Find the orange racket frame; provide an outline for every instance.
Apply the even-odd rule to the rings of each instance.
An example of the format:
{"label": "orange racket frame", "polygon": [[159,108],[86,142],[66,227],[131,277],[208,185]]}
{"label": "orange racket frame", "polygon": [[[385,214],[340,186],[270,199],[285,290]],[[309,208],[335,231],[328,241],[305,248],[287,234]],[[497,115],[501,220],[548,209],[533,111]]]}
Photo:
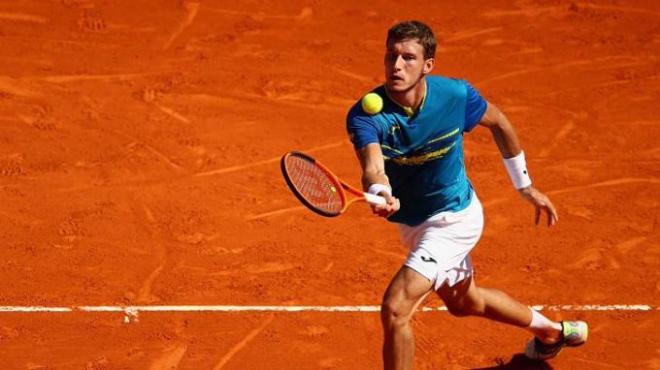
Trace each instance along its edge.
{"label": "orange racket frame", "polygon": [[[289,188],[300,201],[311,210],[322,216],[329,217],[335,217],[343,214],[353,203],[364,201],[373,205],[382,205],[386,204],[385,198],[361,191],[341,180],[330,170],[312,157],[304,153],[296,151],[292,151],[284,154],[280,160],[282,174]],[[341,209],[337,212],[333,212],[322,209],[311,203],[299,189],[291,178],[287,169],[287,159],[293,156],[300,158],[307,161],[315,166],[323,172],[334,185],[333,191],[340,197],[342,205]],[[348,199],[347,193],[354,195],[354,198]]]}

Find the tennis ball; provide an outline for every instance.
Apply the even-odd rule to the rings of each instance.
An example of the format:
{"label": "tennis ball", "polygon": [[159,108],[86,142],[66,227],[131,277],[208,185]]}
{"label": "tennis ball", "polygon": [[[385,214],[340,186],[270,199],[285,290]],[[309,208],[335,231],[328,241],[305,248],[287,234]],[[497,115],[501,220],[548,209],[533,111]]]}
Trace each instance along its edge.
{"label": "tennis ball", "polygon": [[369,114],[372,115],[379,113],[383,107],[383,99],[376,93],[367,93],[362,99],[361,104],[364,111]]}

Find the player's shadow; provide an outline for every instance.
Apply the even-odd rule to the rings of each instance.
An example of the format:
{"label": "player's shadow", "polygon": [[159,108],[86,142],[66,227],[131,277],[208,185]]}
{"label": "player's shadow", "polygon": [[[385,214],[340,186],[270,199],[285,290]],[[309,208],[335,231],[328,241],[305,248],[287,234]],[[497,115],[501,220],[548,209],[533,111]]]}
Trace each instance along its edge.
{"label": "player's shadow", "polygon": [[503,360],[499,360],[497,365],[491,367],[475,368],[471,370],[551,370],[554,368],[545,362],[534,361],[527,358],[522,354],[517,354],[506,364]]}

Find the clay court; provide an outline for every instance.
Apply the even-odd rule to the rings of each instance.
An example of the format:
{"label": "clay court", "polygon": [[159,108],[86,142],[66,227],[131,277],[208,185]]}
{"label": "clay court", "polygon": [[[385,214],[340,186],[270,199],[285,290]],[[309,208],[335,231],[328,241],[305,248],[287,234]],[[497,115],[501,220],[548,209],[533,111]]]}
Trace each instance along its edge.
{"label": "clay court", "polygon": [[[590,322],[590,340],[583,348],[567,350],[548,364],[530,364],[520,355],[529,333],[475,318],[457,319],[438,309],[418,313],[414,320],[417,342],[415,369],[660,369],[660,2],[651,0],[609,1],[421,1],[411,5],[393,1],[184,1],[24,0],[0,4],[0,202],[0,368],[33,370],[202,369],[380,369],[381,329],[377,307],[390,278],[406,257],[395,226],[373,216],[366,205],[355,206],[339,218],[323,218],[301,207],[281,178],[278,160],[285,151],[298,150],[310,153],[351,183],[359,184],[359,165],[345,131],[345,113],[358,98],[383,82],[382,56],[386,30],[397,21],[419,18],[433,27],[439,40],[435,73],[468,80],[513,121],[528,158],[535,185],[550,196],[559,210],[560,223],[552,228],[533,226],[533,208],[519,197],[511,185],[489,131],[481,128],[465,136],[468,173],[485,206],[486,231],[473,256],[478,284],[500,288],[526,304],[539,305],[553,319],[580,319]],[[436,309],[442,303],[434,297],[423,306]]]}

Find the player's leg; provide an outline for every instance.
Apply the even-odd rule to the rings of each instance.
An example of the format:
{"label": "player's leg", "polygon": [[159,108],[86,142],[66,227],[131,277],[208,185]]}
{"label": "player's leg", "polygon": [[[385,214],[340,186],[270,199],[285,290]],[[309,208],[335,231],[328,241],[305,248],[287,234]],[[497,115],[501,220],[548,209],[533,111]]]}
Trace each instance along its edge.
{"label": "player's leg", "polygon": [[452,286],[446,284],[439,288],[437,293],[445,303],[450,313],[456,316],[479,316],[527,329],[533,332],[535,336],[547,343],[553,343],[560,339],[561,324],[548,319],[512,298],[505,293],[497,289],[478,287],[473,276]]}
{"label": "player's leg", "polygon": [[428,294],[432,291],[433,283],[428,279],[409,267],[403,266],[393,278],[384,295],[381,310],[381,318],[384,331],[383,358],[385,370],[407,370],[412,368],[415,346],[413,333],[410,321],[414,312]]}
{"label": "player's leg", "polygon": [[503,292],[497,289],[477,287],[472,278],[467,287],[448,288],[442,289],[438,292],[446,303],[452,313],[459,315],[475,315],[517,326],[528,330],[534,334],[534,338],[530,340],[525,349],[525,355],[529,358],[536,360],[546,360],[556,357],[563,347],[576,347],[585,343],[589,334],[589,328],[586,322],[580,321],[569,321],[555,322],[549,319],[512,298]]}
{"label": "player's leg", "polygon": [[588,327],[586,323],[581,321],[565,321],[560,323],[550,320],[541,314],[518,302],[503,292],[496,289],[477,287],[472,277],[453,286],[443,285],[437,292],[443,300],[452,314],[458,316],[465,316],[469,315],[480,316],[526,329],[533,333],[535,337],[528,344],[525,350],[526,357],[538,360],[543,360],[555,357],[564,346],[574,347],[585,343],[588,336]]}

